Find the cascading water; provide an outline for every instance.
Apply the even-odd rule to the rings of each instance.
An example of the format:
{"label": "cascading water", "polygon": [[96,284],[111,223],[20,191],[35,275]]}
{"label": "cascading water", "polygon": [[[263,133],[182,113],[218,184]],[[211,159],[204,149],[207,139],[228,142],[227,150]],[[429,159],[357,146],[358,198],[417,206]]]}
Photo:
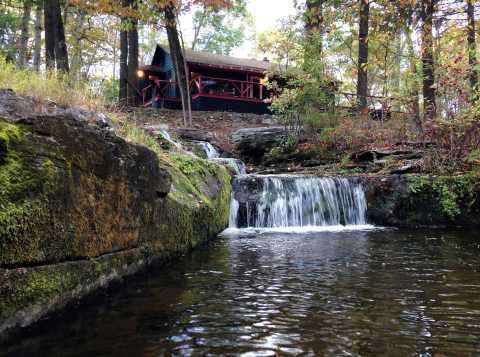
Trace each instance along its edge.
{"label": "cascading water", "polygon": [[237,175],[246,175],[246,166],[241,160],[233,158],[221,158],[220,153],[216,150],[214,146],[207,142],[199,141],[198,143],[206,155],[208,160],[215,162],[221,165],[227,166],[233,170]]}
{"label": "cascading water", "polygon": [[[352,226],[367,226],[366,216],[367,206],[365,194],[362,185],[358,180],[345,178],[326,178],[283,176],[253,176],[248,180],[255,183],[253,188],[247,184],[247,189],[252,191],[252,195],[248,192],[242,192],[242,202],[240,202],[232,195],[230,218],[230,228],[272,228],[305,227]],[[236,189],[246,189],[241,185],[235,185]]]}
{"label": "cascading water", "polygon": [[220,157],[220,153],[209,143],[207,142],[199,141],[198,143],[201,147],[209,160],[218,158]]}
{"label": "cascading water", "polygon": [[246,173],[246,165],[241,160],[233,158],[214,158],[210,160],[216,162],[219,164],[223,165],[228,166],[234,170],[237,175],[245,175]]}
{"label": "cascading water", "polygon": [[173,140],[171,136],[167,131],[162,129],[159,132],[166,141],[167,141],[175,147],[179,149],[183,148],[182,147],[182,145],[174,140]]}

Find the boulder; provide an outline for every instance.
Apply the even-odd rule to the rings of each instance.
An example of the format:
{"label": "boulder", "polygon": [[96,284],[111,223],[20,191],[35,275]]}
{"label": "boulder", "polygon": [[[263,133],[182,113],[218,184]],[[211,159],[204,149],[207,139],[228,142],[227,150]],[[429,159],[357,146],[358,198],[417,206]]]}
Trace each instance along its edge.
{"label": "boulder", "polygon": [[369,222],[382,226],[408,227],[480,227],[480,202],[478,198],[480,194],[480,180],[473,176],[436,176],[414,175],[387,175],[383,176],[363,177],[362,181],[365,188],[368,205],[368,214]]}
{"label": "boulder", "polygon": [[128,142],[117,135],[108,120],[100,114],[77,109],[58,108],[55,104],[18,96],[12,91],[0,91],[0,339],[9,331],[23,327],[113,281],[134,273],[148,264],[165,262],[184,253],[218,234],[227,226],[230,196],[230,175],[222,166],[177,152],[172,158],[167,152],[158,155],[147,147]]}
{"label": "boulder", "polygon": [[[13,92],[6,96],[0,96],[0,112],[4,113],[0,119],[0,140],[4,142],[0,172],[0,204],[3,208],[0,214],[0,266],[20,266],[49,263],[82,258],[90,258],[137,246],[141,230],[145,223],[144,218],[159,197],[165,197],[170,191],[172,179],[170,173],[160,167],[157,155],[146,147],[129,143],[114,134],[108,122],[99,115],[90,115],[86,111],[57,109],[54,115],[37,114],[33,112],[10,116],[5,108],[12,102]],[[17,96],[17,103],[26,100]]]}
{"label": "boulder", "polygon": [[257,162],[261,160],[265,153],[269,151],[274,147],[280,145],[285,138],[286,134],[284,127],[258,127],[256,128],[246,128],[238,130],[232,134],[231,138],[235,149],[240,155],[249,161]]}

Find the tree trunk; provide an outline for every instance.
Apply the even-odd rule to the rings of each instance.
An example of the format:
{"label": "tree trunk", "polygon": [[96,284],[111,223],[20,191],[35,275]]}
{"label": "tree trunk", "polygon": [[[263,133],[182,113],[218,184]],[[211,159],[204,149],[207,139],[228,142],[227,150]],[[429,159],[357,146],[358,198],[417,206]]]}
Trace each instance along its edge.
{"label": "tree trunk", "polygon": [[369,17],[370,7],[369,0],[360,0],[358,41],[359,43],[358,53],[357,82],[357,105],[359,110],[364,110],[367,106],[368,84],[367,66],[368,64],[368,46],[369,24]]}
{"label": "tree trunk", "polygon": [[308,44],[310,44],[312,52],[306,54],[321,56],[323,51],[323,12],[324,0],[306,0],[305,25],[305,29],[306,31]]}
{"label": "tree trunk", "polygon": [[69,61],[67,48],[65,36],[65,32],[63,19],[59,1],[57,0],[50,0],[55,3],[56,11],[55,10],[56,18],[56,22],[55,20],[56,30],[55,55],[57,68],[58,71],[66,73],[69,72]]}
{"label": "tree trunk", "polygon": [[26,0],[23,5],[23,11],[21,23],[21,30],[20,41],[18,51],[18,58],[17,63],[20,68],[24,68],[28,62],[27,58],[29,34],[30,21],[32,5],[32,1]]}
{"label": "tree trunk", "polygon": [[[119,75],[119,104],[123,105],[127,104],[128,90],[128,34],[127,30],[128,24],[128,19],[122,16],[121,23],[120,40],[120,44]],[[130,0],[122,0],[122,6],[127,8],[130,4]]]}
{"label": "tree trunk", "polygon": [[433,28],[434,0],[422,0],[421,14],[422,24],[422,65],[424,112],[425,119],[434,119],[436,114],[435,90],[434,86],[435,82],[434,69],[433,33]]}
{"label": "tree trunk", "polygon": [[42,24],[42,8],[39,3],[36,7],[35,11],[34,42],[34,48],[33,65],[36,72],[40,71],[41,57],[41,50],[42,42],[41,44]]}
{"label": "tree trunk", "polygon": [[411,28],[407,25],[406,29],[405,29],[409,60],[410,64],[410,68],[412,75],[412,83],[410,89],[410,94],[412,106],[412,110],[414,117],[414,121],[417,131],[423,132],[423,128],[422,123],[420,116],[420,108],[419,104],[420,100],[419,95],[420,88],[419,87],[417,66],[416,59],[415,49],[412,37],[412,32]]}
{"label": "tree trunk", "polygon": [[[186,102],[187,106],[188,122],[191,127],[193,125],[192,118],[192,107],[190,87],[189,85],[190,81],[190,74],[187,61],[186,62],[185,56],[182,56],[183,60],[183,64],[186,78],[185,81],[187,87],[186,94]],[[185,43],[183,37],[182,31],[181,30],[180,21],[177,14],[176,18],[178,29],[179,35],[179,39],[181,44],[182,54],[185,53]]]}
{"label": "tree trunk", "polygon": [[323,58],[323,8],[325,0],[306,0],[306,7],[304,15],[306,38],[304,49],[305,56],[304,65],[304,70],[310,73],[314,73],[320,76],[323,74],[323,68],[319,64]]}
{"label": "tree trunk", "polygon": [[478,97],[476,93],[478,82],[478,72],[477,65],[478,65],[476,53],[476,40],[475,11],[474,6],[472,0],[467,0],[467,6],[468,28],[467,33],[468,51],[469,57],[470,75],[469,77],[472,94],[472,99],[477,101]]}
{"label": "tree trunk", "polygon": [[56,21],[54,1],[44,0],[44,18],[45,40],[45,56],[46,68],[49,70],[53,70],[55,67],[55,54],[56,32]]}
{"label": "tree trunk", "polygon": [[137,28],[138,24],[138,20],[134,19],[130,19],[131,27],[128,33],[128,62],[127,66],[128,72],[128,84],[127,88],[128,104],[134,106],[138,104],[138,86],[139,88],[138,81],[137,72],[139,64],[138,58],[139,56],[139,45],[138,30]]}
{"label": "tree trunk", "polygon": [[184,63],[185,63],[181,45],[179,38],[175,9],[172,5],[168,5],[163,8],[166,23],[167,35],[172,59],[175,71],[177,75],[177,82],[179,89],[182,103],[184,120],[184,125],[187,125],[186,111],[187,107],[187,92],[188,88],[186,72]]}

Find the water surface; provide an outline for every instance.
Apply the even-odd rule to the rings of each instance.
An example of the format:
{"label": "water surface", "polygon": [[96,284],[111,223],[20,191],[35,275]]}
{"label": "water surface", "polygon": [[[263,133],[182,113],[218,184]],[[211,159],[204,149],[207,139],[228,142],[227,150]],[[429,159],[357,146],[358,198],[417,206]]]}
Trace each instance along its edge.
{"label": "water surface", "polygon": [[124,285],[77,308],[66,311],[59,317],[42,323],[28,330],[25,335],[0,349],[0,356],[166,356],[229,355],[262,356],[289,355],[314,356],[474,356],[480,353],[480,239],[475,233],[415,232],[387,230],[301,233],[295,234],[272,232],[256,233],[253,229],[247,233],[232,232],[166,268],[159,268],[128,280]]}

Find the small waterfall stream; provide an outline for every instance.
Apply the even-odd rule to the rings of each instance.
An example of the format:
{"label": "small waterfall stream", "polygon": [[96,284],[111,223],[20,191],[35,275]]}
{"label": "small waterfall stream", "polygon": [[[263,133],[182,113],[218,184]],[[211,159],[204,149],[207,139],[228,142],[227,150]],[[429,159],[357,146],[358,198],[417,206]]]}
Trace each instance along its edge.
{"label": "small waterfall stream", "polygon": [[159,132],[165,140],[174,146],[175,148],[180,149],[182,148],[182,145],[178,142],[172,139],[171,135],[165,130],[163,129],[159,131]]}
{"label": "small waterfall stream", "polygon": [[220,153],[208,142],[200,141],[198,143],[201,147],[202,149],[205,153],[208,160],[210,160],[215,159],[220,157]]}
{"label": "small waterfall stream", "polygon": [[208,160],[218,163],[218,164],[230,167],[237,175],[246,175],[246,165],[241,160],[233,158],[221,158],[220,153],[216,150],[214,146],[207,142],[198,141],[198,143],[204,152]]}
{"label": "small waterfall stream", "polygon": [[[230,214],[230,228],[262,228],[273,229],[293,227],[301,228],[312,227],[367,227],[367,204],[365,194],[361,183],[357,179],[329,177],[318,178],[316,177],[286,176],[251,176],[248,184],[242,185],[241,180],[234,185],[235,191],[232,195]],[[242,196],[241,203],[236,197]],[[251,192],[238,192],[238,190],[245,190]]]}

